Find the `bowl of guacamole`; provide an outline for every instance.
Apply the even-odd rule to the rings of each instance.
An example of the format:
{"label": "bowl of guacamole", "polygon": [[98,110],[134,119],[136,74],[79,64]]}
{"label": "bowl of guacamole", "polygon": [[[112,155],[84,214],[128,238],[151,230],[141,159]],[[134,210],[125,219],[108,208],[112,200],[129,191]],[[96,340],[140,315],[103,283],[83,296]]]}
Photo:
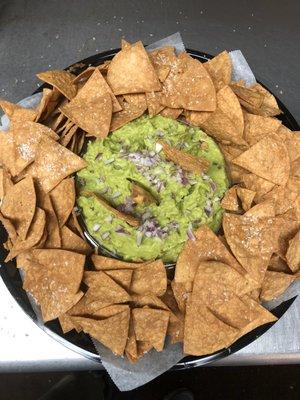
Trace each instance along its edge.
{"label": "bowl of guacamole", "polygon": [[[194,237],[193,231],[203,224],[207,225],[215,231],[219,230],[223,213],[220,202],[228,187],[228,182],[223,155],[214,140],[198,128],[189,126],[182,122],[161,116],[150,117],[145,115],[122,127],[103,140],[88,141],[84,157],[88,166],[77,173],[78,196],[77,203],[87,232],[99,246],[117,257],[127,261],[145,261],[160,258],[167,263],[175,262],[186,240]],[[195,156],[205,158],[210,163],[206,172],[199,174],[185,170],[179,165],[167,159],[159,143],[160,139],[175,148]],[[93,192],[117,210],[135,217],[139,222],[138,226],[132,226],[105,207],[96,197],[84,195],[88,192]],[[153,201],[139,202],[133,194],[133,186],[141,188]]]}

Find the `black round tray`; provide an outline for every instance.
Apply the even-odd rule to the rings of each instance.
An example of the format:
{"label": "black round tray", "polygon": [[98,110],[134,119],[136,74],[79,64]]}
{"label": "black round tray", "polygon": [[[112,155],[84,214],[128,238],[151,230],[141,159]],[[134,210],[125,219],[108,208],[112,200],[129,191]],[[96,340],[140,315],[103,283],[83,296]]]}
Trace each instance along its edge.
{"label": "black round tray", "polygon": [[[64,335],[61,329],[58,320],[51,321],[44,324],[39,322],[28,299],[26,292],[22,288],[22,282],[20,274],[16,266],[15,260],[7,263],[2,262],[0,268],[0,273],[3,280],[12,295],[27,315],[45,332],[66,347],[94,361],[99,362],[99,369],[102,368],[100,357],[96,351],[89,336],[82,332],[78,334],[75,330]],[[199,357],[189,356],[184,358],[172,368],[177,370],[200,366],[223,358],[247,346],[267,331],[275,323],[269,323],[254,330],[241,338],[228,348],[219,351],[210,355]],[[78,74],[84,70],[87,66],[97,66],[112,58],[120,49],[114,49],[87,58],[72,65],[65,69],[71,69],[73,73]],[[300,130],[298,123],[280,100],[275,96],[282,113],[279,118],[285,126],[292,130]],[[294,297],[284,302],[271,311],[278,319],[282,317],[294,301],[296,297]],[[189,54],[203,63],[214,56],[199,51],[187,49]],[[7,239],[7,235],[5,230],[1,224],[0,229],[0,243],[3,244]],[[4,260],[6,256],[7,252],[1,244],[0,246],[0,260]],[[39,92],[48,85],[42,85],[35,93]]]}

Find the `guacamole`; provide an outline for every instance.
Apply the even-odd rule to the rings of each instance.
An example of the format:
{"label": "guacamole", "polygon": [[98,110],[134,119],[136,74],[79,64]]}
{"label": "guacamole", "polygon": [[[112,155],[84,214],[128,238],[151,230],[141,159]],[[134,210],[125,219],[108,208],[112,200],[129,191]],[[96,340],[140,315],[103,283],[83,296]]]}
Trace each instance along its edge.
{"label": "guacamole", "polygon": [[[108,138],[89,142],[84,157],[89,166],[77,173],[77,182],[79,189],[77,204],[82,213],[87,228],[91,236],[102,246],[126,260],[134,261],[161,258],[166,262],[175,262],[185,241],[189,238],[193,239],[193,230],[205,223],[216,232],[220,228],[222,216],[220,201],[228,187],[228,183],[223,156],[215,142],[199,129],[171,119],[160,116],[143,116],[112,133]],[[161,140],[185,152],[206,158],[210,164],[207,172],[201,174],[185,171],[179,166],[167,160],[158,142]],[[140,225],[136,227],[131,226],[123,220],[117,217],[93,197],[84,195],[84,191],[98,194],[116,209],[136,217],[140,220]],[[150,203],[134,203],[132,195],[133,182],[148,191],[157,201]]]}

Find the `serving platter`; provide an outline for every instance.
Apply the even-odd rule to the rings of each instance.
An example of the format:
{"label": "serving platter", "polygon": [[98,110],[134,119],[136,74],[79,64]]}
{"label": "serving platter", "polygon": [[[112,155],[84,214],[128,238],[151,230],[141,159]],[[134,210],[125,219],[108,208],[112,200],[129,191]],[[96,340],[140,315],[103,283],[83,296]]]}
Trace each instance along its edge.
{"label": "serving platter", "polygon": [[[64,335],[57,320],[51,321],[45,324],[41,323],[37,317],[25,292],[22,288],[22,280],[14,261],[1,264],[0,273],[2,278],[12,295],[29,317],[44,331],[60,343],[85,357],[99,362],[99,368],[101,368],[101,361],[89,336],[81,332],[80,334],[72,331]],[[224,349],[213,354],[201,357],[197,357],[189,356],[177,363],[174,369],[179,369],[190,368],[206,364],[223,358],[237,351],[250,344],[269,329],[275,323],[270,323],[258,328],[244,336],[228,348]],[[107,52],[100,53],[78,62],[66,68],[76,75],[82,72],[86,68],[90,66],[97,66],[110,59],[120,50],[118,48]],[[280,100],[275,96],[282,113],[279,118],[285,126],[294,131],[300,130],[299,126],[291,114]],[[284,302],[271,311],[279,320],[291,305],[296,297]],[[213,57],[208,54],[194,50],[187,49],[188,54],[202,62],[209,60]],[[2,225],[0,228],[0,238],[2,244],[6,241],[7,235]],[[6,250],[1,245],[0,252],[0,259],[4,261],[6,254]],[[95,245],[93,240],[86,232],[86,237],[91,243]],[[48,85],[42,85],[35,93],[39,92]],[[172,265],[166,265],[167,268],[172,268]],[[113,254],[108,255],[113,256]]]}

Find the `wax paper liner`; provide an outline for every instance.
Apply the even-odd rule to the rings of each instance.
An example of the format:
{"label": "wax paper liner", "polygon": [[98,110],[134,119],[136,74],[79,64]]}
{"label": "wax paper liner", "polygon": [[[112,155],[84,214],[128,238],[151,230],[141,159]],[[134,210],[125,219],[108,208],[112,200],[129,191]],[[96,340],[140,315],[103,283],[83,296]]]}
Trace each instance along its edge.
{"label": "wax paper liner", "polygon": [[[179,343],[172,345],[169,338],[167,337],[164,351],[160,352],[152,350],[147,354],[136,364],[132,364],[124,358],[115,356],[112,352],[96,340],[91,338],[105,368],[118,388],[122,391],[126,391],[134,389],[150,381],[168,370],[184,357],[182,350],[182,344]],[[233,64],[232,80],[236,81],[242,79],[249,85],[256,83],[255,78],[246,60],[240,50],[236,50],[229,53]],[[173,46],[177,54],[185,50],[181,36],[178,32],[147,46],[147,50],[153,50],[160,47],[169,46]],[[272,309],[277,305],[299,293],[300,287],[299,282],[292,284],[282,297],[274,301],[264,304],[268,309]],[[43,94],[39,93],[21,100],[18,104],[26,108],[35,108],[39,103]],[[39,325],[43,325],[40,307],[36,303],[35,299],[28,293],[28,298],[37,317]],[[9,126],[9,119],[4,115],[1,120],[0,130],[7,130]],[[20,270],[21,276],[25,273]]]}

